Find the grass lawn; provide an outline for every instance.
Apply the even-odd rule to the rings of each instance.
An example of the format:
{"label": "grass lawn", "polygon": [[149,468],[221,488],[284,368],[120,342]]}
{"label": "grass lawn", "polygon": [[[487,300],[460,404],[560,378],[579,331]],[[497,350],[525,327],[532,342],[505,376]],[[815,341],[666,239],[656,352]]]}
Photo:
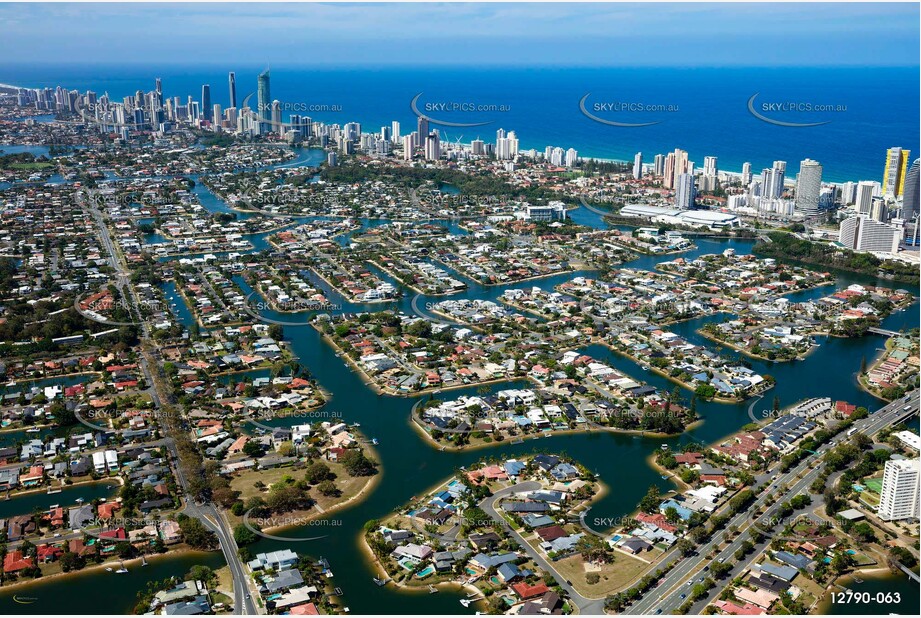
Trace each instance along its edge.
{"label": "grass lawn", "polygon": [[[581,594],[590,598],[602,597],[626,589],[643,575],[652,565],[631,557],[618,553],[613,563],[599,566],[593,565],[586,565],[580,555],[572,556],[552,564],[563,578],[572,582],[574,588]],[[585,576],[592,572],[596,573],[601,577],[597,584],[588,584]]]}
{"label": "grass lawn", "polygon": [[51,162],[33,162],[25,163],[19,162],[21,163],[13,163],[8,166],[10,169],[33,170],[38,170],[50,168],[55,166],[55,164]]}
{"label": "grass lawn", "polygon": [[[376,477],[350,477],[341,463],[323,460],[335,476],[334,483],[341,492],[339,496],[323,496],[315,487],[310,490],[310,495],[317,504],[311,510],[297,514],[305,516],[321,516],[321,511],[326,511],[354,497]],[[268,493],[267,489],[288,475],[297,480],[302,479],[305,474],[305,469],[295,469],[291,467],[282,467],[265,470],[247,470],[235,476],[231,482],[231,488],[241,492],[240,499],[245,502],[252,497],[259,496],[265,497]],[[227,513],[233,524],[237,523],[243,519]],[[266,490],[261,490],[256,487],[257,480],[265,484]]]}
{"label": "grass lawn", "polygon": [[[232,573],[227,565],[214,571],[215,575],[217,578],[216,591],[228,595],[232,595],[234,590]],[[232,605],[232,600],[230,604]]]}

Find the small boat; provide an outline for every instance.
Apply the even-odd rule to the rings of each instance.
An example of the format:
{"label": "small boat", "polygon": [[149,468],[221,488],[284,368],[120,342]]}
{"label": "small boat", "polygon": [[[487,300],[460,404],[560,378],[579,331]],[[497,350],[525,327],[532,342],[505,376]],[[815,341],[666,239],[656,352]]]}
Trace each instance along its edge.
{"label": "small boat", "polygon": [[114,570],[110,567],[106,567],[105,569],[107,572],[111,572]]}
{"label": "small boat", "polygon": [[375,584],[380,587],[381,587],[389,583],[390,579],[383,579],[375,577],[371,578]]}
{"label": "small boat", "polygon": [[343,594],[341,588],[337,587],[335,588],[334,589],[334,594],[340,596]]}
{"label": "small boat", "polygon": [[439,592],[437,588],[436,588],[432,585],[430,585],[429,588],[429,592],[430,594],[434,594]]}
{"label": "small boat", "polygon": [[663,480],[667,480],[671,477],[667,475],[661,475],[661,477]]}
{"label": "small boat", "polygon": [[41,431],[41,429],[36,427],[32,427],[32,428],[26,430],[25,433],[37,433]]}
{"label": "small boat", "polygon": [[376,438],[372,438],[371,440],[371,444],[374,445],[378,445],[379,443],[379,442]]}
{"label": "small boat", "polygon": [[464,607],[469,607],[472,601],[468,599],[462,599],[458,602]]}
{"label": "small boat", "polygon": [[62,490],[60,489],[50,489],[49,487],[49,489],[46,493],[49,495],[61,493]]}
{"label": "small boat", "polygon": [[351,426],[356,427],[361,427],[361,424],[358,422],[356,422],[351,424],[353,425]]}

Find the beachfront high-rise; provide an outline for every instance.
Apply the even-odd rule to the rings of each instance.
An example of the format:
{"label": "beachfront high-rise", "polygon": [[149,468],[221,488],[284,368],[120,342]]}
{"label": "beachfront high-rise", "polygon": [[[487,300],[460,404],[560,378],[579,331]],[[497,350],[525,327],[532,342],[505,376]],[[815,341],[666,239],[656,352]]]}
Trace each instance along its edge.
{"label": "beachfront high-rise", "polygon": [[795,209],[807,216],[817,215],[819,211],[819,198],[823,167],[818,161],[807,158],[801,162],[796,182]]}
{"label": "beachfront high-rise", "polygon": [[213,120],[213,115],[212,117],[213,109],[211,104],[210,89],[210,85],[206,84],[202,86],[202,96],[201,107],[203,118],[209,121]]}
{"label": "beachfront high-rise", "polygon": [[915,459],[888,460],[885,465],[878,512],[880,519],[887,521],[913,519],[919,519],[919,471],[921,471],[921,460]]}
{"label": "beachfront high-rise", "polygon": [[777,166],[777,162],[775,162],[775,166],[771,168],[764,168],[761,177],[761,192],[762,196],[768,199],[777,199],[782,196],[784,189],[784,176],[785,166],[781,168]]}
{"label": "beachfront high-rise", "polygon": [[906,175],[903,196],[902,218],[908,221],[918,214],[921,209],[919,202],[921,198],[921,168],[921,159],[916,158],[913,162]]}
{"label": "beachfront high-rise", "polygon": [[879,183],[872,181],[860,181],[857,186],[855,204],[858,213],[863,214],[870,214],[872,206],[872,199],[879,194]]}
{"label": "beachfront high-rise", "polygon": [[426,138],[429,134],[429,122],[427,118],[423,116],[419,116],[417,120],[416,140],[413,144],[417,147],[424,147]]}
{"label": "beachfront high-rise", "polygon": [[432,131],[425,139],[424,151],[426,160],[431,161],[437,161],[441,156],[440,138],[437,131]]}
{"label": "beachfront high-rise", "polygon": [[752,180],[751,163],[749,162],[744,162],[742,167],[741,176],[741,184],[745,187],[751,184]]}
{"label": "beachfront high-rise", "polygon": [[901,196],[903,192],[910,152],[899,147],[892,147],[887,150],[886,160],[882,185],[883,196],[894,199]]}
{"label": "beachfront high-rise", "polygon": [[236,92],[235,73],[230,71],[228,75],[229,93],[230,108],[236,108],[237,104],[236,99]]}
{"label": "beachfront high-rise", "polygon": [[263,121],[259,123],[259,133],[266,133],[271,130],[268,121],[270,121],[271,115],[270,75],[269,68],[260,73],[257,78],[257,116]]}
{"label": "beachfront high-rise", "polygon": [[665,155],[661,154],[657,154],[654,158],[653,170],[655,176],[660,177],[664,176],[665,164]]}
{"label": "beachfront high-rise", "polygon": [[637,180],[642,177],[642,152],[637,152],[634,158],[634,162],[632,172],[633,178]]}
{"label": "beachfront high-rise", "polygon": [[675,149],[675,151],[667,155],[665,159],[664,180],[664,184],[666,188],[672,189],[676,188],[677,177],[688,172],[688,153],[680,149]]}

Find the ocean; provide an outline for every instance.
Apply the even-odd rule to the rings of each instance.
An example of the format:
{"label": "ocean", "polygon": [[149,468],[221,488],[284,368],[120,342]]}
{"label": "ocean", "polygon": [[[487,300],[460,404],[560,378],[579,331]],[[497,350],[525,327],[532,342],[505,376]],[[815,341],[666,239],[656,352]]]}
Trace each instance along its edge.
{"label": "ocean", "polygon": [[[271,97],[280,101],[285,110],[330,123],[360,122],[364,131],[376,131],[397,119],[404,135],[416,127],[416,118],[410,104],[418,94],[417,109],[437,121],[480,126],[455,126],[434,123],[445,141],[495,140],[496,129],[515,130],[522,150],[550,145],[576,149],[580,156],[631,161],[638,150],[649,163],[655,155],[682,147],[699,168],[706,156],[717,156],[720,170],[739,171],[746,160],[756,175],[775,160],[788,161],[787,177],[795,177],[800,161],[808,157],[823,163],[823,181],[882,180],[886,149],[897,145],[911,150],[914,159],[919,150],[919,71],[915,68],[487,68],[407,68],[271,66]],[[229,105],[227,71],[236,72],[238,106],[251,94],[251,107],[256,107],[256,75],[265,67],[201,66],[190,62],[188,66],[0,66],[0,82],[30,87],[63,86],[121,97],[154,88],[155,77],[162,77],[164,96],[200,99],[202,84],[210,84],[212,104]],[[749,109],[749,100],[756,95],[751,107],[764,117],[783,122],[827,124],[805,127],[781,126],[759,119]],[[601,120],[633,124],[658,123],[635,127],[614,126],[591,119],[579,109],[582,98],[585,110]]]}

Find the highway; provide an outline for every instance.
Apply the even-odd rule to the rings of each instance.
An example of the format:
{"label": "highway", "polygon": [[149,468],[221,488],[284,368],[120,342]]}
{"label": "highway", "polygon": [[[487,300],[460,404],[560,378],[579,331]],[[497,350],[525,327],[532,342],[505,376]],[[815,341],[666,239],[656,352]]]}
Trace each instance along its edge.
{"label": "highway", "polygon": [[[779,475],[766,487],[758,491],[759,497],[747,510],[736,515],[705,544],[697,548],[697,555],[685,558],[663,578],[662,583],[654,588],[655,594],[648,594],[622,613],[639,614],[670,613],[685,601],[682,594],[687,596],[701,577],[710,573],[699,573],[711,560],[707,556],[719,545],[725,542],[730,526],[742,530],[753,523],[752,513],[762,506],[773,491],[786,485],[791,485],[774,504],[779,504],[801,493],[805,492],[821,472],[822,466],[817,465],[827,447],[823,447],[787,472]],[[919,412],[919,392],[915,391],[910,394],[908,402],[903,398],[888,404],[867,418],[856,422],[854,426],[859,432],[872,436],[885,427],[896,422],[907,414]],[[735,560],[733,555],[747,538],[748,534],[740,534],[714,559],[730,562]],[[757,549],[746,560],[750,563],[762,552]],[[762,483],[771,477],[770,473],[757,477],[758,483]],[[832,442],[836,443],[846,439],[846,435],[839,435]],[[811,468],[802,479],[797,480],[798,475]],[[718,585],[710,594],[718,593],[722,586]],[[815,509],[815,503],[808,508]],[[766,545],[766,541],[758,546]]]}

